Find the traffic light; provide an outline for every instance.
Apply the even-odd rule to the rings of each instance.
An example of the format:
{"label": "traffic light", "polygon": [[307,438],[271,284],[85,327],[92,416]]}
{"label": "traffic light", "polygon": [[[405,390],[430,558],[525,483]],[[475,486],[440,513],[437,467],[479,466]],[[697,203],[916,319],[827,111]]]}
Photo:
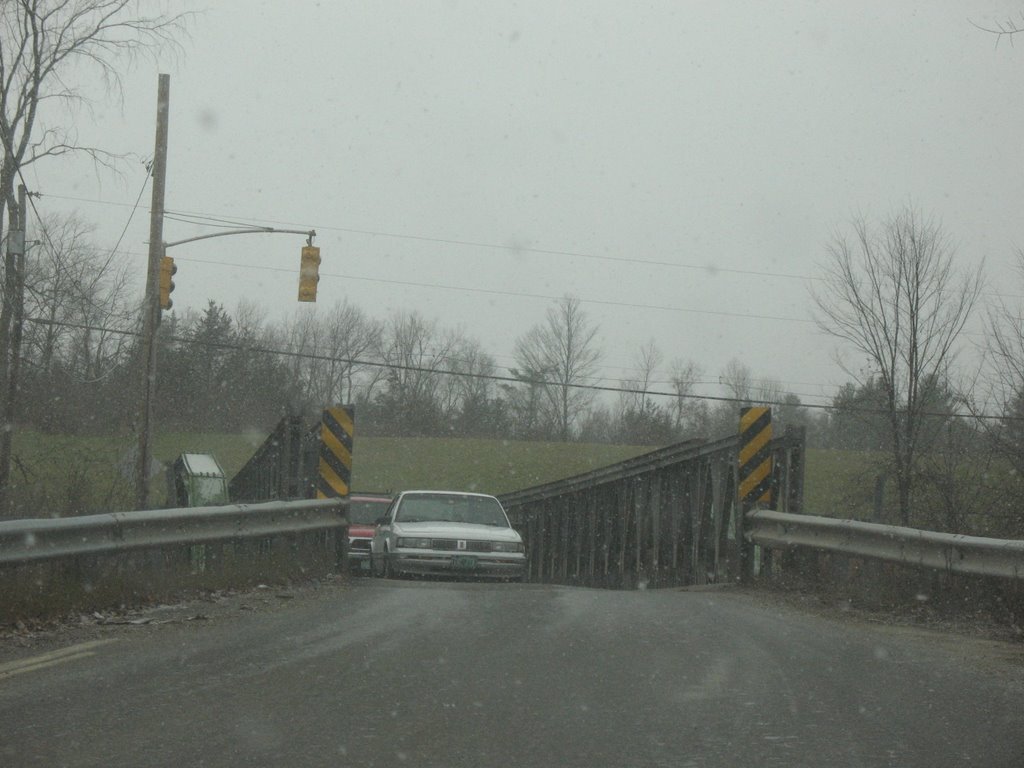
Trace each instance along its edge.
{"label": "traffic light", "polygon": [[162,256],[160,264],[159,291],[159,305],[162,310],[166,310],[171,308],[173,303],[169,296],[175,287],[172,277],[177,271],[173,258],[168,256]]}
{"label": "traffic light", "polygon": [[315,302],[319,277],[319,268],[321,261],[319,247],[309,245],[302,248],[299,281],[298,301],[303,302]]}

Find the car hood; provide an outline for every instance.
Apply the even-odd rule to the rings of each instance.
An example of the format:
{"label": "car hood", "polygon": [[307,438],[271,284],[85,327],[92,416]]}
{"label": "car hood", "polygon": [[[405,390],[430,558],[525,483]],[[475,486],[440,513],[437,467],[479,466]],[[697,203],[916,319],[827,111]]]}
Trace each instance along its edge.
{"label": "car hood", "polygon": [[514,529],[502,527],[484,525],[442,522],[428,522],[404,523],[399,521],[393,524],[393,531],[395,535],[415,537],[497,541],[521,542],[521,537]]}

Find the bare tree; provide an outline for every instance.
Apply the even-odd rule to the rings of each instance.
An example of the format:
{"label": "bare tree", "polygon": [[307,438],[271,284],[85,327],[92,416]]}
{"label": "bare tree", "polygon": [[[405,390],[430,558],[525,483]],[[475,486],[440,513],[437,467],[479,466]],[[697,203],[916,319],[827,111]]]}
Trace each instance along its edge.
{"label": "bare tree", "polygon": [[[46,105],[68,108],[89,103],[77,82],[84,71],[89,78],[97,76],[116,89],[120,87],[119,66],[142,52],[162,48],[174,42],[190,14],[145,14],[135,0],[6,0],[0,4],[0,136],[4,161],[0,169],[0,221],[6,204],[11,203],[15,183],[23,168],[41,159],[82,151],[101,164],[112,164],[118,157],[107,149],[79,146],[69,114],[66,126],[56,122],[42,122],[41,113]],[[51,110],[45,114],[51,121],[59,116]]]}
{"label": "bare tree", "polygon": [[741,402],[749,404],[753,399],[754,383],[754,377],[751,369],[734,357],[726,365],[719,377],[719,382],[725,389],[729,397]]}
{"label": "bare tree", "polygon": [[[979,420],[996,451],[1011,463],[1018,477],[1024,477],[1024,308],[1001,299],[988,313],[987,354],[991,379],[989,383],[991,406],[1004,417],[1001,421]],[[1024,279],[1024,250],[1019,250],[1017,256],[1019,273]]]}
{"label": "bare tree", "polygon": [[317,401],[326,404],[340,402],[349,403],[353,401],[358,375],[367,368],[363,361],[380,345],[381,324],[368,318],[360,308],[345,300],[334,304],[324,317],[318,319],[315,335],[316,353],[324,358],[310,364],[310,388],[317,394]]}
{"label": "bare tree", "polygon": [[656,371],[663,361],[663,354],[652,338],[634,354],[634,363],[638,376],[623,381],[623,387],[626,391],[619,395],[621,412],[630,410],[640,413],[646,413],[654,407],[654,402],[647,394]]}
{"label": "bare tree", "polygon": [[639,444],[662,444],[672,442],[675,437],[672,415],[669,409],[662,406],[649,394],[657,372],[663,360],[663,354],[652,339],[634,353],[634,365],[638,376],[622,381],[623,390],[619,396],[619,409],[618,418],[619,438],[627,442]]}
{"label": "bare tree", "polygon": [[[0,3],[0,193],[0,231],[6,211],[10,230],[20,229],[26,217],[15,196],[15,185],[28,164],[81,150],[103,165],[112,165],[117,157],[106,149],[81,147],[73,130],[74,121],[68,109],[89,103],[77,81],[85,71],[87,77],[97,76],[115,87],[119,85],[118,65],[144,51],[167,45],[181,31],[188,14],[145,14],[133,0],[5,0]],[[3,304],[0,308],[0,379],[5,424],[0,439],[0,492],[6,493],[10,459],[10,442],[22,329],[22,296],[25,284],[19,274],[22,257],[10,247],[5,254]]]}
{"label": "bare tree", "polygon": [[601,356],[597,340],[598,327],[590,325],[578,299],[566,296],[548,310],[545,322],[534,326],[516,341],[515,354],[518,370],[540,378],[546,412],[560,439],[566,441],[570,439],[574,425],[593,398],[594,392],[580,387],[595,373]]}
{"label": "bare tree", "polygon": [[[898,489],[900,524],[911,523],[915,469],[931,390],[945,378],[955,355],[955,344],[979,296],[982,285],[982,269],[960,271],[954,268],[954,250],[938,223],[908,206],[891,216],[875,229],[861,218],[852,222],[853,238],[837,233],[828,247],[820,286],[811,292],[818,310],[817,322],[824,331],[845,342],[868,358],[868,376],[876,376],[884,394],[893,467]],[[859,382],[858,373],[846,371]]]}
{"label": "bare tree", "polygon": [[376,396],[384,411],[384,417],[393,433],[407,435],[431,435],[439,431],[442,414],[440,397],[446,363],[457,341],[457,334],[439,332],[436,322],[425,318],[417,312],[400,312],[392,313],[385,325],[377,355],[386,366],[384,377],[385,390]]}
{"label": "bare tree", "polygon": [[449,404],[445,410],[445,414],[451,428],[463,435],[497,434],[499,425],[495,423],[495,377],[497,368],[493,357],[485,352],[479,341],[465,337],[460,333],[456,337],[446,363],[446,368],[454,373],[445,376],[444,389],[452,393],[444,398]]}
{"label": "bare tree", "polygon": [[[49,429],[78,429],[88,419],[102,418],[87,399],[103,388],[103,381],[116,376],[128,361],[131,345],[128,333],[135,325],[135,303],[130,299],[128,265],[114,253],[98,251],[91,242],[92,227],[73,216],[48,216],[42,221],[40,237],[29,244],[25,273],[25,316],[27,320],[19,359],[24,370],[16,377],[32,388],[32,396],[10,403],[21,419]],[[74,413],[71,403],[81,406],[81,417]],[[16,379],[13,366],[10,379]]]}
{"label": "bare tree", "polygon": [[996,21],[981,24],[970,20],[968,21],[979,30],[986,32],[995,36],[997,46],[1005,37],[1012,42],[1015,36],[1024,32],[1024,12],[1020,12],[1020,19],[1008,18],[1006,20]]}
{"label": "bare tree", "polygon": [[779,380],[770,377],[766,377],[761,379],[751,387],[753,400],[760,404],[771,406],[775,404],[781,403],[786,391]]}
{"label": "bare tree", "polygon": [[549,425],[544,422],[543,406],[544,402],[543,390],[545,385],[547,371],[542,370],[536,371],[526,368],[509,368],[510,374],[520,382],[516,384],[502,384],[501,386],[514,418],[512,422],[513,432],[518,439],[544,439],[550,437]]}
{"label": "bare tree", "polygon": [[[83,151],[101,165],[114,166],[119,156],[108,150],[78,145],[71,114],[66,112],[63,126],[59,110],[89,103],[76,81],[84,70],[116,87],[120,83],[118,65],[142,52],[170,44],[182,29],[189,14],[146,14],[138,12],[138,4],[132,0],[7,0],[0,4],[0,203],[0,228],[6,209],[11,208],[12,225],[18,216],[15,186],[24,168],[42,159]],[[7,279],[0,328],[0,349],[7,357],[10,331],[11,281]],[[17,269],[9,255],[4,269],[8,276]]]}
{"label": "bare tree", "polygon": [[309,406],[316,401],[319,393],[313,391],[315,386],[312,382],[317,379],[318,352],[320,343],[320,330],[315,309],[300,308],[282,323],[276,335],[280,338],[284,348],[291,354],[290,360],[291,374],[294,381],[301,382],[301,403],[291,404],[297,408]]}
{"label": "bare tree", "polygon": [[695,385],[703,375],[703,369],[696,363],[692,361],[686,361],[676,358],[670,366],[670,383],[675,396],[672,407],[673,425],[677,433],[682,434],[685,429],[697,430],[698,415],[706,418],[706,403],[696,400],[692,397]]}
{"label": "bare tree", "polygon": [[61,359],[69,371],[87,380],[99,377],[126,352],[127,336],[119,331],[128,330],[134,323],[134,303],[127,298],[130,281],[127,265],[113,252],[101,252],[91,244],[92,227],[73,216],[48,216],[42,223],[40,234],[29,253],[26,272],[26,316],[37,321],[25,333],[25,357],[38,365],[45,373],[56,359]]}

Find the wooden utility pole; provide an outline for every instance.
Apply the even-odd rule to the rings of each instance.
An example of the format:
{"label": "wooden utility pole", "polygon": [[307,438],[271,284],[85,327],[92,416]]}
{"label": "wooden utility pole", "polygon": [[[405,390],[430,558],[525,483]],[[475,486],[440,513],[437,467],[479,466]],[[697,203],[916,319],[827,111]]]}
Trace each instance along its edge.
{"label": "wooden utility pole", "polygon": [[163,224],[169,112],[169,74],[159,74],[156,131],[152,175],[152,195],[147,276],[142,335],[142,351],[140,369],[142,373],[136,475],[136,510],[148,508],[151,429],[156,372],[156,334],[160,321],[159,290],[158,286],[160,263],[163,252]]}
{"label": "wooden utility pole", "polygon": [[27,190],[22,183],[18,190],[18,205],[10,209],[5,282],[5,299],[10,319],[5,341],[2,347],[4,358],[2,362],[3,409],[2,414],[3,422],[0,431],[0,516],[7,516],[11,511],[13,501],[10,484],[10,468],[12,453],[12,444],[20,363],[20,350],[22,334],[24,294],[24,275],[27,221]]}

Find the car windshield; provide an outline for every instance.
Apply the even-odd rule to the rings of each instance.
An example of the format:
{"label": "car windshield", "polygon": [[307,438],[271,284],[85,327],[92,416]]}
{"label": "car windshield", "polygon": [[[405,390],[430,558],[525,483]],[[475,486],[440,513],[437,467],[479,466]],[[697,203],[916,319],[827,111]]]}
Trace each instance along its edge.
{"label": "car windshield", "polygon": [[380,500],[363,500],[357,501],[353,500],[349,502],[348,514],[348,518],[351,523],[370,524],[375,523],[377,519],[384,515],[391,500],[385,499]]}
{"label": "car windshield", "polygon": [[429,495],[413,495],[404,497],[399,506],[395,522],[446,522],[485,525],[500,527],[509,527],[507,518],[502,508],[496,499],[487,497],[431,494]]}

